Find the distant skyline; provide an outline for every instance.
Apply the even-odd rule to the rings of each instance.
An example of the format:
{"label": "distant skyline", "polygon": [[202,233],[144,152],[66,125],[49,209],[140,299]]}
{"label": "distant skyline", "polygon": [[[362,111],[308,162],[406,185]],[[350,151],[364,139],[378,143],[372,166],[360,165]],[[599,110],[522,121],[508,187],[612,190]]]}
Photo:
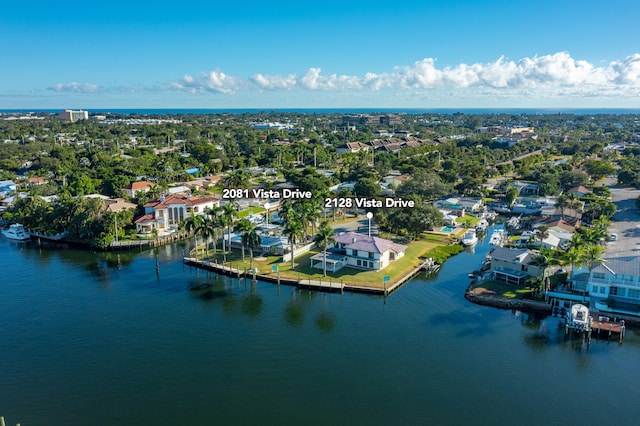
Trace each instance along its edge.
{"label": "distant skyline", "polygon": [[398,1],[394,3],[358,0],[309,3],[286,1],[201,2],[125,1],[60,3],[38,0],[25,3],[12,2],[4,5],[0,20],[3,65],[0,69],[0,109],[127,108],[609,108],[640,108],[640,3],[634,0],[517,2],[501,0]]}

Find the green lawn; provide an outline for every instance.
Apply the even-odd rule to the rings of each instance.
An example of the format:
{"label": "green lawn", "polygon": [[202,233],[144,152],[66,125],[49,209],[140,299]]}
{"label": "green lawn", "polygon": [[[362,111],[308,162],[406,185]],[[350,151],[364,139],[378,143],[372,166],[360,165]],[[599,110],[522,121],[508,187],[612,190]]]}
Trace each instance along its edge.
{"label": "green lawn", "polygon": [[477,284],[474,289],[477,294],[493,294],[496,296],[508,299],[521,299],[526,294],[533,293],[534,290],[528,287],[523,287],[499,281],[485,281],[485,282]]}
{"label": "green lawn", "polygon": [[463,216],[465,217],[460,217],[456,219],[456,223],[459,225],[465,225],[468,227],[472,227],[476,225],[481,219],[479,217],[471,216]]}
{"label": "green lawn", "polygon": [[[366,271],[348,267],[344,267],[335,273],[327,271],[327,277],[323,277],[323,270],[310,268],[310,257],[322,251],[314,250],[295,258],[295,269],[291,269],[290,257],[286,257],[285,262],[282,261],[282,256],[269,256],[265,258],[255,258],[252,266],[258,269],[258,273],[275,277],[277,273],[272,270],[272,266],[277,266],[280,278],[326,280],[341,281],[346,285],[359,286],[380,289],[384,288],[383,277],[390,276],[389,284],[396,282],[422,264],[421,256],[428,256],[429,251],[442,244],[442,239],[430,238],[409,243],[404,256],[393,262],[382,271]],[[245,262],[242,261],[241,250],[235,248],[232,254],[227,254],[227,264],[240,270],[249,269],[249,252],[245,249]],[[224,256],[220,253],[214,254],[210,249],[209,258],[213,262],[215,258],[220,264]],[[201,249],[198,256],[201,258],[205,255]]]}

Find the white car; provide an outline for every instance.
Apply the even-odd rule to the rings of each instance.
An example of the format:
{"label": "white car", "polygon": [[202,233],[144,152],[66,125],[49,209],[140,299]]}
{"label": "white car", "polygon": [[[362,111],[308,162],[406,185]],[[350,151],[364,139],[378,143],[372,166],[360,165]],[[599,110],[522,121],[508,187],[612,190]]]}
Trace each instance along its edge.
{"label": "white car", "polygon": [[612,233],[610,236],[610,241],[617,241],[618,237],[616,233]]}

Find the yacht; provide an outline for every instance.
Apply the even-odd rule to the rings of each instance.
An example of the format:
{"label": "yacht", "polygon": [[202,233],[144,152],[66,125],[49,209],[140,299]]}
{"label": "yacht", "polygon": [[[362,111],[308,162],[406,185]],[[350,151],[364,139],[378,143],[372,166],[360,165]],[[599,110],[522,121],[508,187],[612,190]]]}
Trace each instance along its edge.
{"label": "yacht", "polygon": [[25,230],[22,224],[13,224],[7,229],[2,229],[2,235],[7,238],[14,240],[22,241],[30,239],[30,235]]}
{"label": "yacht", "polygon": [[462,245],[465,246],[471,246],[477,243],[478,239],[476,234],[474,230],[468,230],[465,234],[462,240]]}
{"label": "yacht", "polygon": [[487,220],[483,218],[476,224],[475,228],[477,232],[484,232],[488,226],[489,224]]}
{"label": "yacht", "polygon": [[504,238],[504,230],[502,229],[496,229],[498,230],[494,230],[490,238],[490,245],[493,246],[501,246]]}

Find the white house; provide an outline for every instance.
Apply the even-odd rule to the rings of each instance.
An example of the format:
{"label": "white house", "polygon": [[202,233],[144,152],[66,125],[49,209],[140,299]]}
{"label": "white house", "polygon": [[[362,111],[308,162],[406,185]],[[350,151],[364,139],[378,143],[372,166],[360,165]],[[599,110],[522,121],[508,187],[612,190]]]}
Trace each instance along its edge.
{"label": "white house", "polygon": [[[327,269],[335,271],[339,269],[343,266],[349,266],[362,269],[376,270],[380,270],[384,268],[394,261],[404,256],[404,253],[407,247],[382,238],[370,236],[353,232],[343,232],[333,236],[336,242],[334,247],[327,255]],[[320,253],[311,257],[311,266],[315,268],[323,269],[324,253]]]}
{"label": "white house", "polygon": [[600,264],[593,267],[591,271],[585,266],[575,268],[572,280],[573,290],[585,291],[590,299],[591,305],[601,312],[605,312],[640,316],[640,256],[625,257],[606,259]]}
{"label": "white house", "polygon": [[208,197],[200,198],[179,194],[172,194],[167,196],[163,195],[158,199],[144,204],[145,214],[135,220],[137,233],[151,233],[153,229],[157,229],[161,232],[167,232],[178,227],[178,225],[193,213],[196,215],[202,215],[206,209],[216,207],[220,205],[220,199],[216,197]]}

